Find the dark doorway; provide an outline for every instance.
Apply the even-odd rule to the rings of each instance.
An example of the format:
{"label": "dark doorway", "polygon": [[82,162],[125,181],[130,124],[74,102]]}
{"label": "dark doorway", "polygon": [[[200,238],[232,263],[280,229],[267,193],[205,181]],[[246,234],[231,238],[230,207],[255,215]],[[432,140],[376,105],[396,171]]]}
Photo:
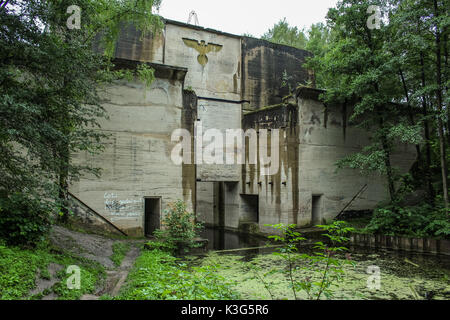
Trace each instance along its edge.
{"label": "dark doorway", "polygon": [[312,216],[311,221],[313,225],[314,225],[322,223],[322,195],[313,195],[312,198]]}
{"label": "dark doorway", "polygon": [[241,203],[240,222],[257,223],[259,222],[259,200],[258,195],[247,195],[241,194]]}
{"label": "dark doorway", "polygon": [[225,227],[225,200],[224,187],[224,183],[222,182],[217,182],[218,187],[217,188],[217,194],[214,196],[217,198],[218,206],[218,226],[221,227]]}
{"label": "dark doorway", "polygon": [[145,208],[144,231],[146,237],[152,236],[154,231],[160,228],[161,208],[161,198],[145,198]]}

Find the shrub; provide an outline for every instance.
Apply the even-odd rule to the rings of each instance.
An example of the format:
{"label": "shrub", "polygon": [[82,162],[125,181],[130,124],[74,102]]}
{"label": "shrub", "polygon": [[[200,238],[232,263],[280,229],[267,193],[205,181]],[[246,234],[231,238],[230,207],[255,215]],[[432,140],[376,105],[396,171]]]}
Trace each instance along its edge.
{"label": "shrub", "polygon": [[0,238],[4,239],[8,245],[29,245],[34,246],[39,242],[43,240],[50,229],[51,221],[50,209],[40,201],[34,198],[29,197],[21,193],[16,193],[6,197],[0,197]]}
{"label": "shrub", "polygon": [[448,237],[450,234],[450,220],[445,208],[434,208],[428,204],[424,204],[419,206],[409,207],[401,207],[395,204],[392,204],[376,209],[370,222],[363,231],[378,234],[403,236],[422,237]]}
{"label": "shrub", "polygon": [[195,221],[195,214],[187,211],[185,203],[179,199],[177,202],[168,204],[168,208],[164,212],[164,217],[162,223],[162,229],[154,231],[157,239],[165,242],[167,248],[187,251],[191,248],[197,247],[195,240],[199,231],[203,226]]}
{"label": "shrub", "polygon": [[[344,260],[337,258],[337,254],[341,253],[345,253],[348,249],[342,245],[350,239],[346,236],[355,230],[342,221],[336,221],[328,225],[318,225],[318,227],[327,232],[322,235],[329,238],[330,245],[319,241],[314,244],[312,254],[298,252],[298,246],[301,242],[306,240],[299,232],[295,231],[297,227],[295,224],[287,225],[282,224],[272,225],[265,225],[275,228],[282,234],[278,235],[269,236],[269,238],[281,243],[281,247],[276,250],[273,254],[280,256],[284,259],[288,267],[280,271],[286,274],[289,281],[289,286],[293,293],[294,298],[298,300],[297,293],[303,290],[309,299],[314,299],[319,300],[323,294],[327,298],[332,298],[333,294],[331,287],[333,285],[338,286],[338,282],[342,280],[342,276],[344,273],[343,265],[348,263],[353,264],[348,258]],[[308,277],[304,278],[303,273],[300,269],[306,270],[309,275],[311,270],[315,275],[317,275],[315,279]],[[269,285],[260,277],[266,289],[273,298]],[[297,263],[304,261],[304,266],[300,267]]]}
{"label": "shrub", "polygon": [[136,261],[133,269],[128,276],[126,285],[122,289],[119,296],[113,298],[116,300],[232,300],[240,298],[239,294],[235,292],[233,288],[234,284],[216,273],[218,266],[213,265],[198,267],[189,267],[183,263],[179,263],[176,258],[165,252],[157,250],[151,251],[144,251]]}

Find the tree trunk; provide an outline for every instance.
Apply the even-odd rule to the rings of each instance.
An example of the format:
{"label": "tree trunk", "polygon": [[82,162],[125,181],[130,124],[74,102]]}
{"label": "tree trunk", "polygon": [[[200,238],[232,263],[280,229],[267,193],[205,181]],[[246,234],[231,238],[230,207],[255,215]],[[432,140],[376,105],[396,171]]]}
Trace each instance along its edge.
{"label": "tree trunk", "polygon": [[390,159],[390,150],[388,141],[385,130],[383,116],[382,116],[379,111],[379,124],[381,132],[381,140],[382,146],[384,153],[384,159],[386,170],[388,186],[391,201],[395,203],[396,197],[394,179],[392,167]]}
{"label": "tree trunk", "polygon": [[[448,93],[448,88],[447,84],[449,79],[449,71],[450,71],[448,63],[448,30],[446,27],[444,30],[443,42],[444,54],[444,77],[443,82],[445,85],[445,92]],[[450,144],[450,109],[447,105],[447,142],[449,146]]]}
{"label": "tree trunk", "polygon": [[[403,73],[401,69],[399,69],[399,74],[401,78],[405,96],[407,101],[408,112],[408,116],[410,124],[410,125],[414,126],[415,124],[414,115],[411,107],[410,100],[410,99],[407,86]],[[417,154],[417,161],[420,162],[422,158],[420,146],[421,145],[417,144],[415,146]]]}
{"label": "tree trunk", "polygon": [[[435,192],[432,181],[431,164],[432,163],[431,156],[431,144],[430,131],[428,117],[428,110],[427,101],[424,93],[422,96],[422,110],[424,118],[423,126],[424,124],[425,146],[426,159],[425,164],[425,176],[427,185],[428,193],[428,197],[431,204],[435,203],[434,202],[435,196]],[[426,84],[424,60],[424,55],[422,51],[420,54],[421,74],[422,88],[425,88]]]}
{"label": "tree trunk", "polygon": [[[448,211],[449,208],[448,190],[447,181],[447,176],[446,153],[445,138],[443,125],[442,114],[443,109],[442,102],[442,90],[441,49],[441,33],[438,25],[436,25],[436,34],[435,38],[436,50],[436,83],[437,87],[436,92],[438,112],[438,127],[440,150],[441,172],[442,176],[443,188],[443,193],[445,206]],[[437,0],[434,0],[434,8],[435,18],[439,17],[439,13]]]}
{"label": "tree trunk", "polygon": [[59,177],[59,197],[61,204],[61,211],[62,215],[59,220],[64,223],[68,222],[69,214],[69,201],[68,192],[69,186],[68,182],[69,172],[69,149],[67,145],[62,145],[59,151],[59,160],[60,164]]}

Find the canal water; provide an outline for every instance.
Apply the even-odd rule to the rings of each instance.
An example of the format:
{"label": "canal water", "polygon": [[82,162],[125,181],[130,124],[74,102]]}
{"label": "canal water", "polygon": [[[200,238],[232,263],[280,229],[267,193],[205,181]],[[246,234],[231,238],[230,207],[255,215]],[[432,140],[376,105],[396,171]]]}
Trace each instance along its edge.
{"label": "canal water", "polygon": [[207,251],[227,250],[231,250],[247,248],[255,248],[265,246],[269,242],[267,238],[260,237],[248,234],[249,233],[243,233],[226,230],[222,228],[206,228],[200,233],[200,237],[208,240]]}
{"label": "canal water", "polygon": [[[333,286],[333,299],[392,299],[396,300],[429,299],[450,300],[450,257],[448,256],[358,247],[353,246],[349,248],[350,255],[340,257],[342,261],[350,259],[353,264],[345,264],[343,268],[344,273],[342,279]],[[225,279],[234,283],[235,288],[241,295],[243,299],[293,299],[292,291],[289,287],[289,282],[284,271],[286,267],[285,262],[280,256],[270,254],[277,251],[277,247],[264,247],[270,244],[268,239],[220,229],[205,229],[201,236],[209,240],[207,254],[191,258],[194,265],[213,265],[218,266],[217,272]],[[317,271],[304,269],[300,258],[296,275],[297,279],[314,278],[318,275]],[[312,252],[310,245],[299,248],[299,254]],[[259,270],[256,274],[249,271],[249,264]],[[307,299],[306,295],[301,292],[297,295],[302,299]],[[372,270],[380,270],[375,275]],[[267,291],[267,283],[271,291]]]}

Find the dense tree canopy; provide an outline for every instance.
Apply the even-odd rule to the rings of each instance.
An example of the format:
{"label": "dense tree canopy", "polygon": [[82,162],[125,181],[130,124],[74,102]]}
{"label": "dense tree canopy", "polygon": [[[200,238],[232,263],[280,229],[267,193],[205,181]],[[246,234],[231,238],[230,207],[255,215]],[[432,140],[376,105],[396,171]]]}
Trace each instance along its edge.
{"label": "dense tree canopy", "polygon": [[[97,130],[99,118],[107,116],[99,101],[98,93],[102,86],[119,76],[130,74],[113,70],[111,59],[121,24],[131,23],[144,32],[157,32],[162,24],[158,16],[153,14],[153,10],[160,5],[160,0],[48,0],[10,0],[0,2],[0,191],[2,199],[10,199],[13,194],[20,193],[26,198],[34,197],[42,202],[48,200],[53,204],[51,208],[67,213],[67,190],[70,179],[76,179],[82,171],[98,174],[97,168],[75,164],[71,159],[71,154],[78,152],[96,153],[102,149],[101,139],[103,135]],[[80,9],[80,28],[72,28],[74,11],[67,9],[75,4]],[[96,53],[92,49],[97,34],[101,34],[105,55]],[[152,73],[143,66],[140,73],[150,81]]]}
{"label": "dense tree canopy", "polygon": [[[319,24],[313,25],[307,33],[289,25],[284,18],[262,37],[271,41],[309,50],[315,55],[305,66],[315,71],[317,86],[327,90],[323,97],[325,104],[340,104],[352,108],[351,121],[359,126],[370,130],[372,134],[371,144],[362,151],[339,161],[337,166],[358,169],[364,172],[377,172],[386,175],[392,202],[400,201],[404,190],[421,189],[427,192],[427,201],[434,205],[444,204],[448,209],[448,175],[447,164],[450,158],[447,146],[450,141],[450,117],[448,88],[450,69],[448,63],[449,10],[450,4],[448,0],[378,0],[369,2],[361,0],[342,0],[327,13],[327,25]],[[399,143],[409,143],[416,146],[418,158],[411,172],[412,178],[401,176],[392,164],[392,154]],[[374,10],[368,6],[377,6],[381,19],[376,19]],[[406,181],[411,185],[407,187],[398,183]]]}

